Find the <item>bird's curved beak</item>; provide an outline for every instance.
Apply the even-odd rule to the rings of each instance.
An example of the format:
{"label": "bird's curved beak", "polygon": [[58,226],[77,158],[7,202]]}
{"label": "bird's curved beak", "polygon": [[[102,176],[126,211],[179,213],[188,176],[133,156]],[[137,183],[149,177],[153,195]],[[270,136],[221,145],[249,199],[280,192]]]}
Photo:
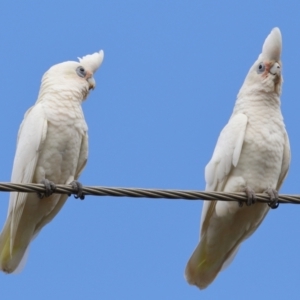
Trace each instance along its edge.
{"label": "bird's curved beak", "polygon": [[270,67],[269,73],[271,73],[273,75],[280,75],[281,73],[281,67],[279,63],[275,62],[271,68]]}
{"label": "bird's curved beak", "polygon": [[96,85],[96,83],[93,76],[92,76],[88,78],[87,81],[89,84],[89,90],[94,89]]}

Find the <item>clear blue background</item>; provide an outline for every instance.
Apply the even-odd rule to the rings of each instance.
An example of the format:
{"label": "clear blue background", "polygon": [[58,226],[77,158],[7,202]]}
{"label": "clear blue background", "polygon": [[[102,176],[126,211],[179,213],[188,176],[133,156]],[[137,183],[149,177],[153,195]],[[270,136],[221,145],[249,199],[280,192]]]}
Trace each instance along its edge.
{"label": "clear blue background", "polygon": [[[42,75],[51,65],[104,49],[105,53],[104,63],[95,75],[97,86],[83,106],[89,128],[90,144],[89,162],[80,180],[86,185],[204,190],[204,168],[211,156],[219,133],[230,117],[237,93],[250,67],[260,53],[263,41],[274,26],[280,27],[283,37],[283,81],[282,108],[293,152],[291,170],[280,192],[294,194],[300,193],[299,169],[300,165],[299,121],[300,101],[299,92],[300,4],[295,1],[112,1],[4,1],[0,3],[1,72],[0,77],[1,112],[0,125],[1,146],[0,167],[0,181],[9,181],[14,156],[17,132],[25,112],[36,100]],[[270,212],[263,223],[251,238],[244,243],[232,265],[218,276],[214,283],[203,291],[188,285],[183,276],[185,265],[198,240],[200,214],[202,201],[183,201],[98,197],[91,196],[82,201],[71,198],[52,223],[45,227],[32,245],[26,267],[20,275],[0,275],[0,299],[255,299],[299,299],[300,261],[300,207],[293,205],[280,205],[279,209]],[[0,224],[4,223],[8,204],[8,193],[0,193]]]}

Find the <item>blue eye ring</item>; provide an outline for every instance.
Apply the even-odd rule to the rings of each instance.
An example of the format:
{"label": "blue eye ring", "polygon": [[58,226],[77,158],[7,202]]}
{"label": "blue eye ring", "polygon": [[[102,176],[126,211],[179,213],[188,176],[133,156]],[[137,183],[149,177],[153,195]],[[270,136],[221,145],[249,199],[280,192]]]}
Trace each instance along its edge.
{"label": "blue eye ring", "polygon": [[265,66],[263,62],[262,62],[258,65],[257,69],[257,73],[260,74],[264,72],[265,70]]}
{"label": "blue eye ring", "polygon": [[86,71],[82,66],[78,66],[80,67],[77,67],[76,72],[78,76],[84,78],[86,75]]}

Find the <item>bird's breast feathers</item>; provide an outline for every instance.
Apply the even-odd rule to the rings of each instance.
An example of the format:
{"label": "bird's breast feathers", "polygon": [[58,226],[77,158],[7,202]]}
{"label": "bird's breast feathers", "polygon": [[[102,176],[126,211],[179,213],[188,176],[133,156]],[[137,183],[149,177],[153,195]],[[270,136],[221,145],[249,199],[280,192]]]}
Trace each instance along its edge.
{"label": "bird's breast feathers", "polygon": [[244,179],[246,184],[257,192],[262,192],[268,188],[276,188],[277,183],[280,176],[286,138],[286,133],[284,124],[281,118],[272,119],[267,115],[263,118],[257,118],[253,117],[248,118],[248,123],[240,158],[237,166],[233,171],[233,175],[241,175]]}

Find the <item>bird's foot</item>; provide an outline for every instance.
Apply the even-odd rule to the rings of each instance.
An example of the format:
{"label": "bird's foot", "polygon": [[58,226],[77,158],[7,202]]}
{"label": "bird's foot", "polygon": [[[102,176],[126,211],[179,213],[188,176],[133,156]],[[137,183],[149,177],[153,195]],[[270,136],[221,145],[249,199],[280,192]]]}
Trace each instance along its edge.
{"label": "bird's foot", "polygon": [[44,184],[45,188],[45,192],[43,193],[38,193],[39,198],[42,199],[45,197],[49,197],[50,196],[55,192],[56,186],[53,182],[48,180],[49,179],[44,179],[39,183]]}
{"label": "bird's foot", "polygon": [[268,194],[270,198],[270,202],[268,204],[269,207],[273,209],[276,209],[279,205],[278,198],[278,194],[277,190],[270,188],[269,188],[264,192]]}
{"label": "bird's foot", "polygon": [[75,180],[71,182],[71,185],[73,189],[74,193],[74,197],[77,199],[80,198],[78,199],[84,200],[85,197],[83,192],[82,185],[81,183],[76,180]]}
{"label": "bird's foot", "polygon": [[[247,186],[246,186],[244,190],[245,194],[246,192],[247,198],[246,205],[249,206],[250,206],[256,202],[256,195],[254,191],[251,187]],[[241,200],[239,203],[240,208],[241,207],[243,206],[243,202]]]}

